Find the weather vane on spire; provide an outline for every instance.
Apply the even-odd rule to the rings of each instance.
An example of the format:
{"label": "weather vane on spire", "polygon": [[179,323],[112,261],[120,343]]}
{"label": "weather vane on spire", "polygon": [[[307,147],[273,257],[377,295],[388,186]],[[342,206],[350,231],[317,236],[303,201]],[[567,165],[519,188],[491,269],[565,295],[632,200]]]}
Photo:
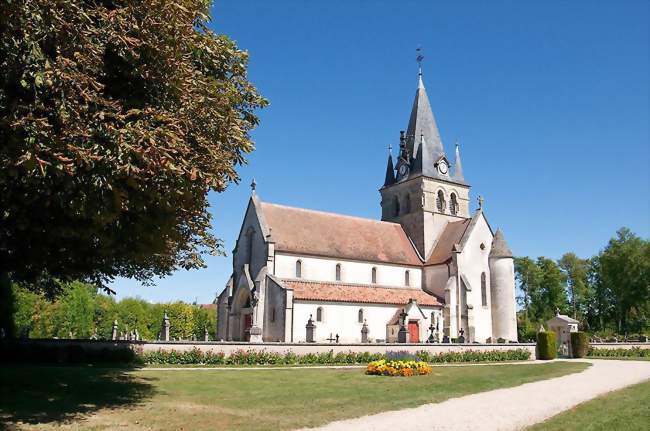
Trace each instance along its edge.
{"label": "weather vane on spire", "polygon": [[420,46],[418,46],[416,50],[417,53],[416,60],[418,64],[419,72],[420,77],[422,74],[422,61],[424,58],[423,54],[422,53],[422,47]]}

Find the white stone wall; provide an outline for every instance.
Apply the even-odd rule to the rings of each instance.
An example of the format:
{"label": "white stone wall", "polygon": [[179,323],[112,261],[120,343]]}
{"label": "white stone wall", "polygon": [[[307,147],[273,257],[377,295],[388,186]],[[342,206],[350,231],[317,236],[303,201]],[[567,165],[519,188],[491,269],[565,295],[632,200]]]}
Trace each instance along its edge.
{"label": "white stone wall", "polygon": [[[306,324],[311,314],[316,326],[314,340],[318,342],[327,342],[328,337],[338,334],[340,343],[359,343],[361,339],[362,322],[358,322],[358,313],[361,308],[369,330],[368,336],[369,340],[386,339],[386,325],[393,317],[397,310],[401,310],[404,306],[370,304],[366,304],[301,301],[294,300],[294,325],[293,336],[294,342],[306,342]],[[431,322],[431,314],[434,310],[439,315],[440,323],[440,340],[442,336],[442,313],[439,308],[427,307],[421,307],[423,314],[412,310],[406,320],[419,320],[420,340],[425,341],[429,334],[428,329]],[[316,321],[318,306],[323,308],[323,322]]]}
{"label": "white stone wall", "polygon": [[348,260],[294,255],[276,252],[274,274],[280,278],[295,278],[296,261],[300,260],[302,264],[302,279],[313,281],[319,281],[332,282],[336,281],[336,265],[341,263],[341,282],[345,283],[366,284],[372,284],[372,268],[377,267],[377,285],[396,287],[405,287],[405,271],[408,270],[410,274],[410,288],[421,288],[422,273],[420,267],[414,267],[367,262],[353,261]]}
{"label": "white stone wall", "polygon": [[517,341],[517,327],[515,295],[514,264],[512,258],[492,258],[490,262],[492,293],[493,333],[495,338],[502,338],[513,341]]}
{"label": "white stone wall", "polygon": [[291,341],[285,339],[285,325],[287,309],[286,306],[286,291],[269,278],[266,278],[266,291],[265,300],[266,298],[263,332],[263,342]]}
{"label": "white stone wall", "polygon": [[[487,338],[492,337],[491,295],[490,290],[489,253],[493,236],[487,223],[482,216],[478,220],[458,257],[459,272],[468,281],[471,286],[471,291],[467,293],[467,302],[473,305],[473,309],[475,333],[474,341],[485,342]],[[486,275],[486,298],[487,302],[485,306],[482,305],[481,290],[481,275],[484,271]],[[483,243],[484,248],[480,249]]]}

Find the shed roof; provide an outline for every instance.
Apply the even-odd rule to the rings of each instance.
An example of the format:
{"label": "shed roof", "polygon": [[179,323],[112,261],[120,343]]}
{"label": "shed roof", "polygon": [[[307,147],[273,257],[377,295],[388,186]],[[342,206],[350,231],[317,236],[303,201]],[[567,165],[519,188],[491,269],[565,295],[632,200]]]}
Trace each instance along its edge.
{"label": "shed roof", "polygon": [[422,262],[413,245],[401,226],[395,223],[292,207],[262,202],[261,206],[264,217],[277,251],[353,260],[420,266]]}

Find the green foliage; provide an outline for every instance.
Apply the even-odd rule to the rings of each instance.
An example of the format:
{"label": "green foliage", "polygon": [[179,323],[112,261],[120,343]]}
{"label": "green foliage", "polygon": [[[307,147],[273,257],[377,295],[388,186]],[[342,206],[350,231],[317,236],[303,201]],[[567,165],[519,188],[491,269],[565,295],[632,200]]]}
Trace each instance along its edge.
{"label": "green foliage", "polygon": [[578,319],[589,332],[609,332],[623,334],[634,332],[640,333],[650,330],[650,241],[639,238],[626,228],[621,228],[598,255],[588,259],[579,258],[573,253],[565,253],[557,263],[544,257],[533,260],[527,257],[515,258],[516,279],[519,285],[518,299],[521,309],[519,316],[520,339],[530,333],[529,327],[538,327],[554,315],[557,309]]}
{"label": "green foliage", "polygon": [[203,254],[222,252],[221,242],[212,235],[207,195],[210,190],[220,192],[238,178],[236,168],[254,148],[248,132],[259,123],[254,111],[267,104],[246,77],[248,55],[226,36],[214,34],[208,27],[210,2],[202,0],[84,1],[70,0],[3,1],[0,37],[0,234],[0,271],[24,286],[56,294],[62,282],[84,279],[103,286],[119,275],[147,282],[176,270],[204,267]]}
{"label": "green foliage", "polygon": [[608,349],[606,348],[598,348],[590,347],[587,354],[590,357],[601,357],[614,358],[618,357],[627,358],[650,358],[650,349],[645,349],[638,347],[633,347],[629,349],[617,348]]}
{"label": "green foliage", "polygon": [[95,364],[105,364],[109,363],[124,364],[137,363],[140,359],[128,345],[120,345],[101,348],[91,343],[85,346],[81,345],[70,345],[54,343],[48,344],[18,342],[9,340],[0,341],[0,363],[39,364],[78,364],[82,363]]}
{"label": "green foliage", "polygon": [[589,349],[589,341],[588,334],[584,332],[573,332],[569,335],[571,336],[571,340],[572,358],[583,358],[586,356]]}
{"label": "green foliage", "polygon": [[118,321],[119,333],[137,330],[142,340],[154,340],[158,338],[164,311],[167,310],[171,321],[171,337],[188,340],[194,338],[202,341],[206,327],[212,340],[216,334],[216,314],[213,310],[190,304],[179,302],[168,304],[152,304],[140,298],[124,298],[118,302],[112,297],[97,292],[97,288],[91,285],[77,282],[63,286],[63,292],[57,300],[50,301],[45,296],[15,285],[12,291],[15,298],[15,310],[14,319],[18,334],[32,338],[89,338],[110,339],[114,320]]}
{"label": "green foliage", "polygon": [[557,353],[556,334],[551,331],[547,332],[539,332],[537,335],[537,355],[538,359],[545,360],[549,360],[557,358]]}
{"label": "green foliage", "polygon": [[[227,356],[222,352],[204,352],[195,348],[187,351],[161,350],[154,352],[143,353],[140,357],[141,362],[147,364],[164,364],[175,365],[188,364],[221,365],[339,365],[366,364],[373,361],[390,359],[404,353],[402,352],[390,352],[386,354],[363,352],[340,352],[336,354],[331,351],[298,355],[290,351],[284,353],[270,352],[263,350],[236,350]],[[494,362],[528,360],[531,353],[525,349],[512,349],[509,350],[448,352],[439,354],[432,354],[426,351],[420,351],[411,356],[420,360],[432,363]]]}

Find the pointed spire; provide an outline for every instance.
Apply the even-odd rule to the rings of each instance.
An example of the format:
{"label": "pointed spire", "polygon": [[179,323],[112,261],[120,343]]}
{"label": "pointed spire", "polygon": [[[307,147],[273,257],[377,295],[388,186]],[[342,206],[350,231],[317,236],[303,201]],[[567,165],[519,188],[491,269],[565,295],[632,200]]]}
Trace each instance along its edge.
{"label": "pointed spire", "polygon": [[434,177],[438,174],[433,164],[445,153],[434,116],[431,108],[423,81],[420,68],[418,79],[418,84],[407,129],[407,147],[414,160],[412,173],[425,175]]}
{"label": "pointed spire", "polygon": [[384,187],[394,184],[395,180],[394,166],[392,156],[392,145],[389,144],[388,150],[388,160],[387,164],[385,180]]}
{"label": "pointed spire", "polygon": [[457,142],[456,141],[455,150],[454,176],[453,177],[454,179],[459,181],[464,182],[464,178],[462,168],[461,158],[460,156],[459,143]]}
{"label": "pointed spire", "polygon": [[509,247],[507,243],[501,230],[497,229],[493,239],[489,256],[491,258],[512,258],[513,256],[512,252]]}

